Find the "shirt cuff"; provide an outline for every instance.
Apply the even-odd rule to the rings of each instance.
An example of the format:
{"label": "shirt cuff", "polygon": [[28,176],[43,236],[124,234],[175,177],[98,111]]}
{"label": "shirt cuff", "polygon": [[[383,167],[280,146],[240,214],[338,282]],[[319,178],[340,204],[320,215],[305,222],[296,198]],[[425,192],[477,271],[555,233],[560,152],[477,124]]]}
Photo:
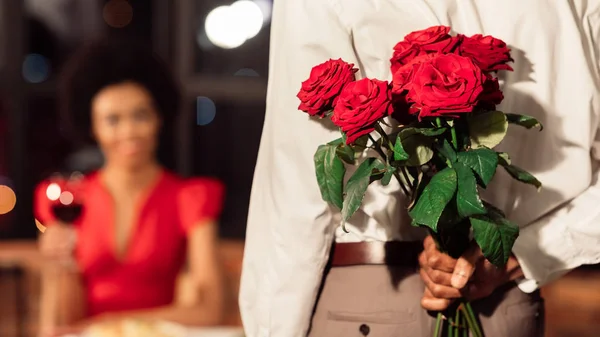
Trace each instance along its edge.
{"label": "shirt cuff", "polygon": [[538,289],[539,289],[538,282],[534,280],[530,279],[522,278],[517,280],[516,281],[517,285],[522,292],[527,293],[532,293]]}
{"label": "shirt cuff", "polygon": [[573,243],[572,238],[568,230],[564,219],[558,214],[553,214],[547,216],[528,226],[521,229],[521,232],[513,248],[513,252],[519,263],[524,275],[524,279],[519,284],[520,289],[526,292],[530,292],[534,291],[539,287],[557,278],[571,269],[578,266],[579,249]]}
{"label": "shirt cuff", "polygon": [[585,264],[591,264],[600,262],[600,239],[596,224],[600,222],[600,210],[597,206],[600,195],[595,191],[588,191],[579,197],[522,229],[513,248],[513,252],[519,262],[525,279],[518,283],[520,288],[526,292],[532,291],[558,278],[573,269]]}

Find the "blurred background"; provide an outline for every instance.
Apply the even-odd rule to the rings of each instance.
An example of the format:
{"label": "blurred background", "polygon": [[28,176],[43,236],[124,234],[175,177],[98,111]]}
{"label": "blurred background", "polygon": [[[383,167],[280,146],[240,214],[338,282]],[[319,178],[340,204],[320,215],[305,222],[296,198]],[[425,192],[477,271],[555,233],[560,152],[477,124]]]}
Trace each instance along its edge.
{"label": "blurred background", "polygon": [[250,188],[264,117],[268,62],[270,19],[272,0],[237,1],[202,0],[0,0],[0,337],[35,336],[39,293],[38,259],[34,240],[38,234],[32,211],[32,197],[35,186],[55,171],[94,167],[101,164],[102,158],[95,147],[76,148],[69,142],[59,119],[56,102],[57,76],[69,55],[86,41],[99,37],[133,38],[153,49],[171,68],[181,86],[182,93],[176,137],[172,145],[172,162],[166,164],[183,176],[210,176],[218,178],[226,184],[227,192],[223,214],[220,220],[220,235],[223,240],[222,253],[230,284],[231,325],[240,325],[236,302]]}
{"label": "blurred background", "polygon": [[[32,196],[35,185],[55,171],[94,167],[102,164],[102,158],[94,147],[76,148],[69,142],[61,125],[56,104],[57,74],[70,54],[85,41],[98,37],[132,37],[150,47],[169,64],[181,86],[182,92],[180,118],[177,123],[177,136],[172,145],[172,162],[167,164],[183,176],[213,176],[223,181],[227,188],[225,207],[220,223],[221,252],[227,275],[229,294],[228,325],[241,325],[236,305],[249,195],[264,115],[268,69],[269,35],[272,0],[53,0],[0,0],[0,337],[35,336],[39,301],[39,260],[35,243],[38,232],[32,211]],[[579,269],[544,289],[547,305],[547,336],[600,336],[600,270],[597,266]]]}
{"label": "blurred background", "polygon": [[33,238],[36,234],[31,208],[31,192],[35,185],[54,171],[67,169],[71,162],[83,156],[92,164],[97,156],[93,148],[73,148],[62,131],[56,105],[56,77],[66,58],[85,41],[99,36],[132,37],[148,45],[172,67],[183,92],[176,140],[173,145],[173,163],[168,163],[184,176],[206,175],[217,177],[226,183],[228,193],[222,225],[222,236],[229,238],[243,238],[250,186],[264,116],[268,60],[269,23],[272,0],[231,2],[215,0],[196,1],[122,0],[0,0],[0,17],[0,163],[1,183],[10,187],[19,195],[14,210],[0,218],[0,235],[4,238]]}

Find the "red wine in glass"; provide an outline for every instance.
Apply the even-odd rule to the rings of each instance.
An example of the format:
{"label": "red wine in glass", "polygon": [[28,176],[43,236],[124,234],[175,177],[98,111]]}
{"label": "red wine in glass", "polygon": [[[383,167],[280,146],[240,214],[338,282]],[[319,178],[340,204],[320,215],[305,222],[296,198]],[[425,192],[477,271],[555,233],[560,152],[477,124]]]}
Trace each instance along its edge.
{"label": "red wine in glass", "polygon": [[53,176],[50,184],[47,190],[47,196],[51,201],[50,207],[53,214],[56,218],[65,224],[72,224],[80,217],[83,210],[82,198],[83,196],[81,190],[83,176],[76,172],[71,174],[62,174],[58,173]]}
{"label": "red wine in glass", "polygon": [[78,219],[81,214],[83,209],[83,205],[74,202],[67,205],[60,203],[54,204],[52,207],[52,211],[55,217],[65,223],[69,224],[74,222]]}

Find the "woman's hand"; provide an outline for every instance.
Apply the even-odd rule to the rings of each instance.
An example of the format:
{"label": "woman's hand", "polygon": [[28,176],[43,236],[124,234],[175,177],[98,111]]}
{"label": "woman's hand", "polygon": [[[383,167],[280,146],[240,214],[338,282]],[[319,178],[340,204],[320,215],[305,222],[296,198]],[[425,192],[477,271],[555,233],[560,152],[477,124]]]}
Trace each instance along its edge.
{"label": "woman's hand", "polygon": [[76,237],[76,232],[74,227],[60,223],[56,223],[47,227],[44,233],[40,235],[39,246],[42,255],[47,258],[59,260],[67,260],[72,258],[75,249]]}

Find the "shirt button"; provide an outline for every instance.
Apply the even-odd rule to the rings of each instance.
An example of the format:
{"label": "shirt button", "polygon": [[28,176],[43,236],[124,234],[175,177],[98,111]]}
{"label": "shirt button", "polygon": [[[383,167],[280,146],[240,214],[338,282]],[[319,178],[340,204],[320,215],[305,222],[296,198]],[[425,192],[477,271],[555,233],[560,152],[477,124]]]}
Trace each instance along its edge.
{"label": "shirt button", "polygon": [[364,324],[361,324],[359,328],[360,333],[364,336],[368,336],[370,332],[370,327],[368,325]]}

